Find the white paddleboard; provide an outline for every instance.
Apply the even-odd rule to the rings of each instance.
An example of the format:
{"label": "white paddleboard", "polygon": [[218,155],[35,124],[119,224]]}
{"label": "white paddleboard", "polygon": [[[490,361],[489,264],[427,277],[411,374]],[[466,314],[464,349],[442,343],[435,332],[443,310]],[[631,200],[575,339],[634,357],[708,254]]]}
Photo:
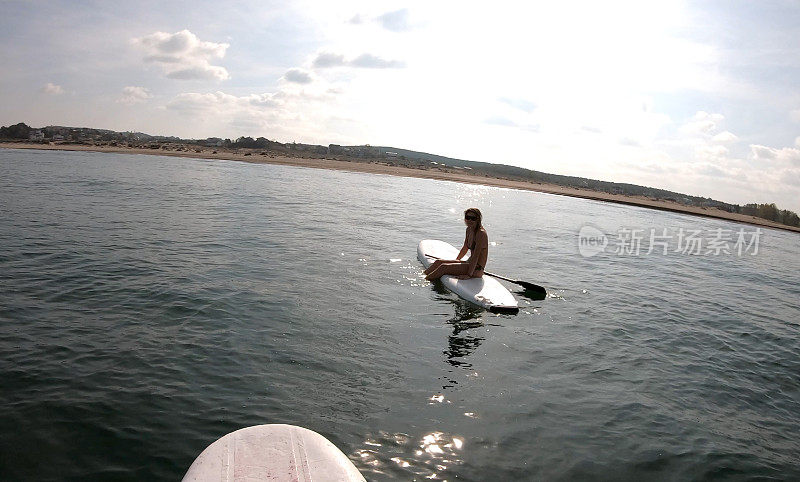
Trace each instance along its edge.
{"label": "white paddleboard", "polygon": [[269,424],[249,427],[227,434],[206,448],[195,460],[185,475],[183,481],[213,482],[230,481],[252,482],[259,481],[294,481],[299,482],[348,481],[366,481],[345,454],[323,436],[311,430],[296,426],[280,424]]}
{"label": "white paddleboard", "polygon": [[[487,275],[480,278],[473,278],[465,280],[460,280],[454,276],[446,275],[439,278],[443,285],[449,290],[466,300],[494,312],[502,312],[515,313],[519,311],[518,303],[510,291],[495,279]],[[436,258],[454,260],[460,251],[448,243],[438,240],[422,240],[418,246],[418,258],[426,268],[432,264]]]}

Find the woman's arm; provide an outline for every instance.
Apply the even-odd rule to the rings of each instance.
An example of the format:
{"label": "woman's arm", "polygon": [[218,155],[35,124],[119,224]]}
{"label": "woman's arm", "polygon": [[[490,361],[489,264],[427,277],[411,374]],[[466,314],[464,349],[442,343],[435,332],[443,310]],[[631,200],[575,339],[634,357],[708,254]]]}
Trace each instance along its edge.
{"label": "woman's arm", "polygon": [[466,254],[468,250],[468,246],[467,235],[465,235],[465,240],[463,245],[456,258],[456,260],[461,260],[462,257]]}

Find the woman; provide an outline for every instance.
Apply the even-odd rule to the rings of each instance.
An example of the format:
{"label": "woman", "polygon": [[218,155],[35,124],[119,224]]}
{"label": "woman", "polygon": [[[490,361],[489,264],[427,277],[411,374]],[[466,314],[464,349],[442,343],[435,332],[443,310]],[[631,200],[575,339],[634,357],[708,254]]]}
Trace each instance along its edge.
{"label": "woman", "polygon": [[[482,214],[478,208],[470,208],[464,211],[464,220],[467,227],[465,240],[464,244],[455,260],[436,260],[424,271],[427,280],[435,280],[444,275],[455,275],[459,279],[479,278],[483,276],[488,256],[488,236],[486,231],[482,226]],[[472,251],[467,261],[460,260],[466,254],[468,250]]]}

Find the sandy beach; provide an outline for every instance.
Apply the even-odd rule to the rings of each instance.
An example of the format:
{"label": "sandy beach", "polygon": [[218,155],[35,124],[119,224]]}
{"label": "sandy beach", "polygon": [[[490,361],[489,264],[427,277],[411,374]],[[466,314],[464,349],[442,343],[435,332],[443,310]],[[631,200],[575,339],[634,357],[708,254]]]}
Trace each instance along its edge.
{"label": "sandy beach", "polygon": [[796,232],[800,232],[800,228],[786,225],[753,216],[727,212],[720,209],[690,206],[670,201],[658,200],[640,196],[619,195],[585,189],[564,187],[552,184],[536,183],[470,174],[433,166],[427,169],[418,169],[391,165],[378,160],[345,160],[329,158],[295,157],[244,149],[228,150],[221,148],[184,148],[180,150],[154,149],[133,147],[98,145],[93,146],[72,144],[44,144],[0,142],[0,148],[81,151],[119,153],[227,160],[255,163],[275,164],[304,167],[433,179],[524,190],[610,202],[713,218]]}

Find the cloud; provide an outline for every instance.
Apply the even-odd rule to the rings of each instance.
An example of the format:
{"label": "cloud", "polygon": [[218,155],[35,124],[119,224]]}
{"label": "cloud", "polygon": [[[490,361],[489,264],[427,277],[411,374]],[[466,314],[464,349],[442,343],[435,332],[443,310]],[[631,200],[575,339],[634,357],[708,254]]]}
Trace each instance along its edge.
{"label": "cloud", "polygon": [[375,20],[382,25],[383,28],[395,32],[401,32],[410,30],[410,27],[408,17],[408,9],[402,9],[385,13],[375,18]]}
{"label": "cloud", "polygon": [[750,145],[752,156],[754,160],[774,160],[776,155],[776,150],[768,147],[757,145]]}
{"label": "cloud", "polygon": [[533,102],[522,99],[517,99],[507,98],[503,97],[498,99],[499,101],[515,108],[523,111],[527,113],[531,113],[536,109],[537,105]]}
{"label": "cloud", "polygon": [[781,181],[789,185],[793,186],[800,187],[800,169],[789,169],[785,171],[781,177]]}
{"label": "cloud", "polygon": [[718,166],[711,164],[704,164],[699,167],[696,172],[702,175],[709,176],[716,178],[728,177],[732,174],[722,169]]}
{"label": "cloud", "polygon": [[210,92],[186,92],[176,95],[166,103],[163,109],[173,115],[173,122],[184,123],[183,119],[192,124],[193,132],[202,132],[201,136],[233,137],[246,136],[262,136],[287,142],[292,140],[322,144],[347,142],[352,143],[357,139],[345,137],[331,129],[332,118],[336,117],[338,96],[330,93],[332,89],[321,79],[316,79],[310,84],[281,83],[277,91],[244,95],[233,95],[222,91]]}
{"label": "cloud", "polygon": [[695,150],[695,156],[699,159],[709,161],[724,161],[730,151],[726,147],[719,145],[703,145],[697,147]]}
{"label": "cloud", "polygon": [[315,91],[297,90],[293,88],[282,89],[272,93],[251,94],[242,96],[233,95],[220,91],[205,93],[188,92],[178,94],[165,105],[166,109],[185,114],[204,114],[214,116],[219,115],[238,116],[246,114],[256,117],[280,112],[284,115],[294,114],[297,106],[302,103],[313,103],[326,102],[334,99],[334,95],[330,93],[331,89],[320,85]]}
{"label": "cloud", "polygon": [[292,68],[285,73],[283,77],[287,82],[302,84],[307,84],[313,82],[313,79],[310,73],[304,70],[296,68]]}
{"label": "cloud", "polygon": [[350,61],[350,65],[363,68],[401,68],[405,65],[403,62],[395,60],[387,60],[367,53],[361,55]]}
{"label": "cloud", "polygon": [[42,87],[41,92],[50,95],[60,95],[64,93],[64,91],[62,87],[58,85],[51,83],[47,83]]}
{"label": "cloud", "polygon": [[800,167],[800,149],[787,147],[778,149],[760,145],[750,145],[753,160],[760,161],[773,162],[786,165],[790,165]]}
{"label": "cloud", "polygon": [[698,111],[689,121],[680,128],[682,133],[692,135],[709,135],[717,129],[718,124],[724,120],[724,116],[720,114],[711,114],[704,111]]}
{"label": "cloud", "polygon": [[404,62],[396,60],[387,60],[371,54],[367,53],[362,54],[348,61],[343,55],[327,52],[323,52],[318,54],[316,58],[312,61],[312,66],[316,68],[328,68],[344,66],[363,68],[385,69],[386,68],[401,68],[405,66]]}
{"label": "cloud", "polygon": [[199,66],[189,67],[173,70],[166,73],[166,77],[173,79],[184,80],[226,80],[230,77],[226,69],[222,67],[209,65],[207,66]]}
{"label": "cloud", "polygon": [[800,109],[796,109],[792,111],[791,110],[790,115],[791,119],[796,122],[800,122]]}
{"label": "cloud", "polygon": [[313,67],[320,68],[327,68],[341,66],[346,65],[346,62],[344,56],[340,54],[336,54],[327,52],[322,52],[324,53],[319,53],[312,63]]}
{"label": "cloud", "polygon": [[133,39],[132,43],[143,49],[145,53],[144,62],[157,64],[168,78],[184,80],[226,80],[231,77],[225,67],[211,65],[212,61],[224,57],[229,44],[202,41],[194,34],[188,30],[183,30],[172,34],[160,31],[140,38]]}
{"label": "cloud", "polygon": [[712,139],[713,141],[721,143],[732,143],[738,141],[739,139],[737,136],[728,131],[724,131],[716,135]]}
{"label": "cloud", "polygon": [[134,86],[127,86],[123,88],[122,95],[118,100],[119,103],[130,105],[143,102],[152,97],[152,94],[146,88]]}
{"label": "cloud", "polygon": [[228,113],[239,110],[254,108],[262,109],[279,107],[281,103],[280,95],[274,93],[254,94],[243,96],[235,96],[219,91],[212,93],[180,93],[166,104],[167,109],[189,114],[202,113]]}
{"label": "cloud", "polygon": [[254,94],[242,96],[231,95],[221,91],[210,93],[187,92],[178,94],[165,105],[166,109],[194,122],[196,129],[204,127],[208,128],[208,134],[217,136],[229,134],[235,137],[242,135],[261,135],[275,126],[281,124],[283,99],[276,93]]}
{"label": "cloud", "polygon": [[409,20],[409,11],[406,7],[401,9],[384,13],[375,17],[366,17],[360,14],[356,14],[348,20],[348,23],[356,25],[362,25],[368,22],[373,22],[379,24],[382,28],[396,33],[405,32],[411,30],[412,26]]}

